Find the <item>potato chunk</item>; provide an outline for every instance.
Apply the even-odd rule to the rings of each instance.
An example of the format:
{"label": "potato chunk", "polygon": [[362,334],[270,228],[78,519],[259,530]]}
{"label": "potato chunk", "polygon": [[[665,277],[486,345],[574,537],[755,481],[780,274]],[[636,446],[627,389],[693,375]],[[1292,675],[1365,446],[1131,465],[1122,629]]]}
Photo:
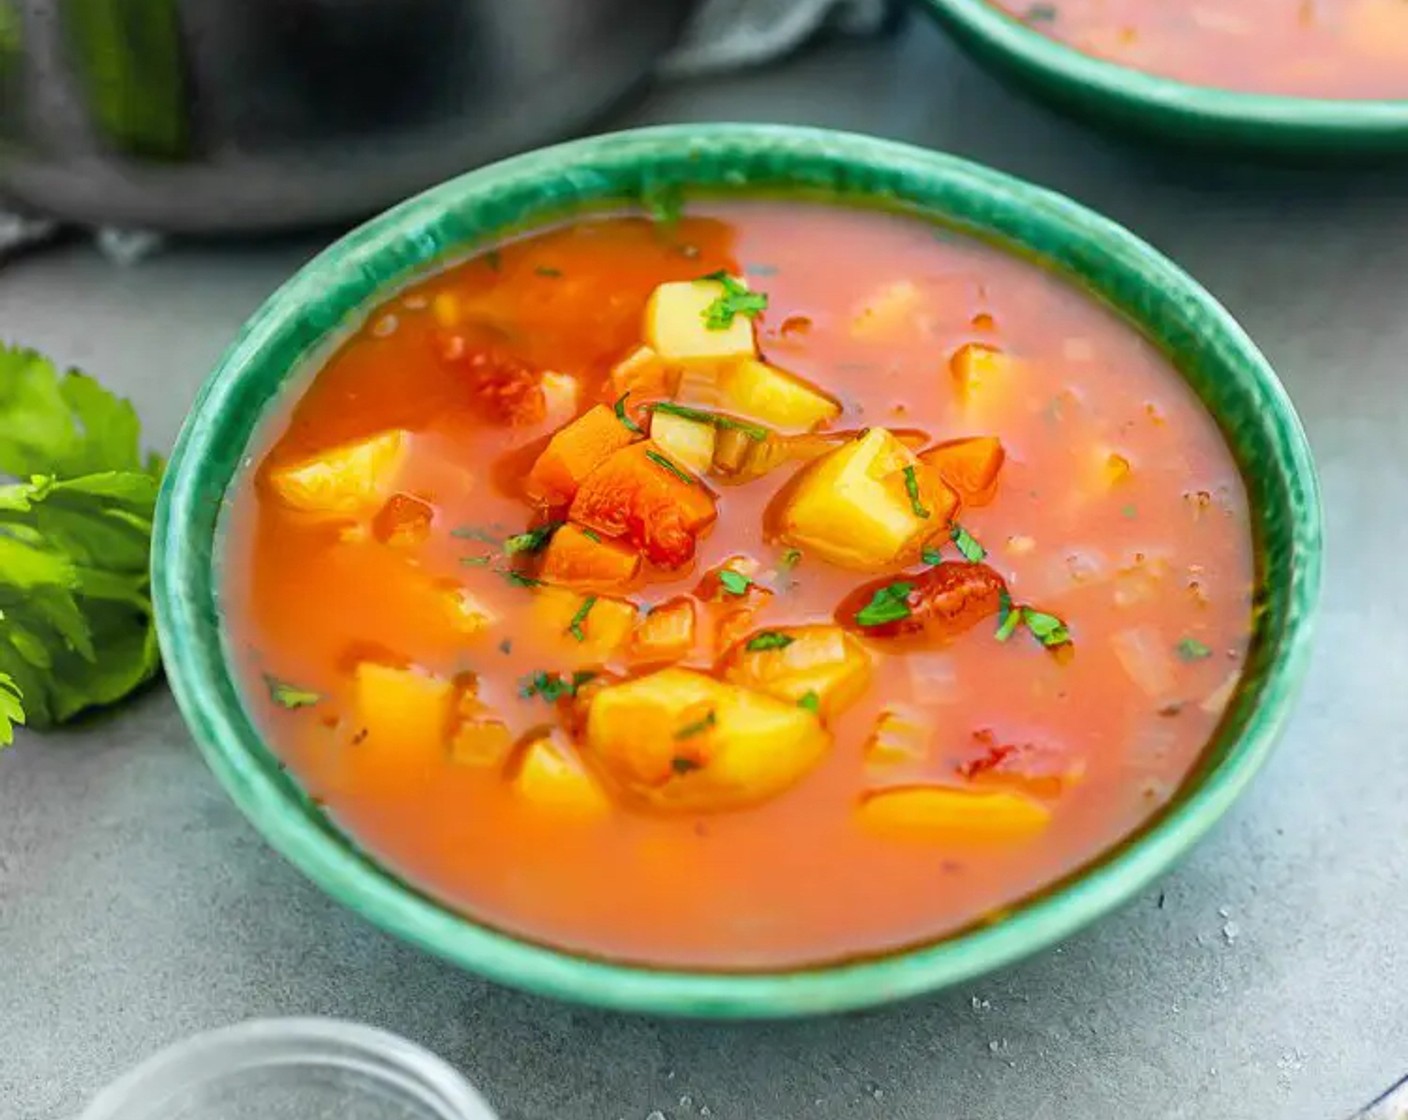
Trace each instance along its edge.
{"label": "potato chunk", "polygon": [[673,661],[691,654],[695,644],[697,633],[696,604],[691,598],[680,596],[654,607],[638,624],[631,638],[630,653],[633,660],[649,662]]}
{"label": "potato chunk", "polygon": [[512,782],[515,793],[533,806],[563,817],[584,820],[597,819],[609,813],[611,806],[609,798],[570,747],[548,734],[525,744]]}
{"label": "potato chunk", "polygon": [[687,669],[670,668],[603,688],[594,695],[587,717],[586,740],[589,747],[627,790],[663,808],[687,811],[728,809],[768,799],[791,786],[814,767],[830,746],[830,737],[816,716],[804,708]]}
{"label": "potato chunk", "polygon": [[652,412],[650,437],[667,456],[700,474],[706,473],[712,464],[715,448],[716,430],[712,424],[661,411]]}
{"label": "potato chunk", "polygon": [[952,490],[889,431],[875,427],[858,438],[819,458],[800,475],[794,487],[785,493],[779,519],[781,539],[844,567],[871,570],[916,559],[924,542],[945,532],[958,501]]}
{"label": "potato chunk", "polygon": [[942,786],[910,786],[871,793],[862,802],[859,813],[863,825],[879,833],[930,842],[1014,842],[1028,840],[1043,830],[1051,819],[1049,808],[1018,794],[1007,792],[977,792]]}
{"label": "potato chunk", "polygon": [[586,661],[602,661],[614,654],[629,637],[635,623],[636,611],[635,605],[625,600],[604,596],[588,596],[566,588],[544,586],[534,589],[534,623],[541,633],[560,635],[567,647],[580,652]]}
{"label": "potato chunk", "polygon": [[950,358],[949,371],[958,400],[966,416],[972,419],[994,419],[999,413],[1001,406],[1011,395],[1015,387],[1016,362],[1003,351],[984,344],[970,343],[959,348]]}
{"label": "potato chunk", "polygon": [[796,704],[805,702],[824,715],[832,716],[856,701],[867,687],[871,674],[870,656],[858,640],[835,625],[808,625],[762,630],[734,644],[722,661],[721,668],[726,680]]}
{"label": "potato chunk", "polygon": [[707,322],[709,307],[727,294],[722,282],[710,279],[662,283],[652,293],[645,311],[645,341],[663,360],[677,362],[713,361],[755,357],[756,349],[752,320],[746,314],[736,314],[726,326],[710,327]]}
{"label": "potato chunk", "polygon": [[356,667],[354,679],[354,703],[358,724],[358,734],[371,741],[404,744],[442,743],[446,734],[454,700],[454,687],[450,681],[414,668],[397,668],[373,662],[362,662]]}
{"label": "potato chunk", "polygon": [[441,589],[444,596],[446,609],[451,623],[458,632],[467,636],[481,635],[501,620],[498,612],[480,596],[464,588],[452,585],[444,585]]}
{"label": "potato chunk", "polygon": [[842,407],[836,400],[796,376],[760,360],[748,359],[723,367],[718,374],[720,398],[727,409],[783,429],[808,431],[839,416]]}
{"label": "potato chunk", "polygon": [[408,451],[408,432],[392,430],[360,440],[339,445],[302,460],[272,469],[268,477],[270,486],[285,504],[301,512],[331,517],[356,517],[372,515],[388,500]]}

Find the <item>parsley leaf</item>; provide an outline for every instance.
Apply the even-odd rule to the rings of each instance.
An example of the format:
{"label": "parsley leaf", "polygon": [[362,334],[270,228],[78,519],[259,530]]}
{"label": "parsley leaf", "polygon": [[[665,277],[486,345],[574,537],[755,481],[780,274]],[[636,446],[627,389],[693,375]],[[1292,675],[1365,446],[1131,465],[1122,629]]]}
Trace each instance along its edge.
{"label": "parsley leaf", "polygon": [[1212,655],[1212,649],[1202,642],[1191,637],[1185,637],[1177,645],[1177,653],[1180,659],[1186,662],[1193,662],[1205,659]]}
{"label": "parsley leaf", "polygon": [[718,576],[719,582],[727,593],[739,596],[745,595],[750,585],[753,581],[747,576],[734,570],[725,568],[720,571]]}
{"label": "parsley leaf", "polygon": [[645,456],[675,476],[687,485],[693,485],[695,480],[691,475],[663,455],[653,450],[645,450]]}
{"label": "parsley leaf", "polygon": [[792,570],[800,561],[803,555],[800,549],[794,548],[789,548],[783,554],[779,561],[778,567],[780,571],[785,572]]}
{"label": "parsley leaf", "polygon": [[567,631],[579,642],[583,642],[587,639],[582,627],[597,601],[597,595],[587,595],[570,621]]}
{"label": "parsley leaf", "polygon": [[1004,587],[999,593],[999,624],[995,634],[996,639],[1001,642],[1007,641],[1021,624],[1023,616],[1022,608],[1014,606],[1007,591]]}
{"label": "parsley leaf", "polygon": [[1022,610],[1023,620],[1030,631],[1046,648],[1054,648],[1069,643],[1071,639],[1066,625],[1059,617],[1024,606]]}
{"label": "parsley leaf", "polygon": [[466,556],[459,559],[459,564],[466,566],[474,566],[478,567],[487,566],[491,563],[489,556]]}
{"label": "parsley leaf", "polygon": [[548,278],[558,278],[563,275],[562,271],[558,268],[540,265],[535,267],[535,274]]}
{"label": "parsley leaf", "polygon": [[497,545],[501,542],[498,537],[486,530],[475,526],[460,526],[451,530],[450,534],[453,538],[472,540],[477,542]]}
{"label": "parsley leaf", "polygon": [[769,631],[765,630],[758,633],[747,641],[745,649],[751,652],[777,650],[785,648],[793,643],[795,639],[791,636],[777,631]]}
{"label": "parsley leaf", "polygon": [[933,566],[937,566],[943,563],[944,559],[941,552],[937,549],[926,545],[921,552],[921,559],[923,563]]}
{"label": "parsley leaf", "polygon": [[754,318],[768,306],[768,298],[765,293],[752,291],[737,279],[721,269],[700,279],[720,282],[724,290],[722,294],[714,299],[701,313],[708,330],[728,330],[737,315],[741,314],[749,318]]}
{"label": "parsley leaf", "polygon": [[510,569],[501,573],[508,582],[512,585],[525,588],[531,588],[544,585],[544,581],[527,575],[521,571]]}
{"label": "parsley leaf", "polygon": [[695,760],[687,757],[677,756],[671,759],[671,767],[674,773],[678,775],[684,775],[693,772],[702,768],[702,764]]}
{"label": "parsley leaf", "polygon": [[533,553],[545,547],[551,537],[565,522],[557,519],[534,529],[508,537],[503,544],[504,551],[510,555],[524,552]]}
{"label": "parsley leaf", "polygon": [[569,679],[561,675],[539,670],[520,681],[519,695],[526,700],[536,696],[551,704],[564,697],[575,697],[581,686],[599,675],[591,671],[575,671]]}
{"label": "parsley leaf", "polygon": [[951,539],[967,562],[976,563],[983,561],[986,557],[986,551],[972,535],[962,526],[955,523],[951,530]]}
{"label": "parsley leaf", "polygon": [[265,673],[263,678],[271,700],[281,707],[291,710],[315,705],[323,699],[320,693],[302,688],[281,680],[269,673]]}
{"label": "parsley leaf", "polygon": [[870,601],[855,614],[855,622],[862,627],[871,627],[908,618],[912,613],[908,603],[908,597],[913,590],[913,583],[900,581],[880,587],[874,592]]}
{"label": "parsley leaf", "polygon": [[716,713],[711,709],[704,717],[683,726],[674,733],[674,739],[681,740],[692,738],[704,733],[716,725]]}
{"label": "parsley leaf", "polygon": [[926,519],[930,517],[930,512],[923,504],[921,500],[917,472],[915,466],[909,465],[904,468],[903,473],[906,491],[909,498],[912,510],[916,516]]}
{"label": "parsley leaf", "polygon": [[797,706],[815,714],[819,713],[820,701],[819,696],[815,690],[807,690],[797,702]]}
{"label": "parsley leaf", "polygon": [[769,433],[765,427],[746,423],[725,415],[694,408],[666,401],[657,403],[651,406],[653,411],[675,415],[683,418],[710,425],[719,430],[738,430],[751,440],[758,442],[766,440]]}
{"label": "parsley leaf", "polygon": [[583,528],[581,531],[583,535],[593,542],[598,544],[602,543],[602,539],[597,532],[589,528]]}
{"label": "parsley leaf", "polygon": [[618,420],[630,431],[637,434],[643,434],[643,430],[638,423],[630,417],[626,411],[626,401],[630,394],[629,389],[618,398],[613,407]]}

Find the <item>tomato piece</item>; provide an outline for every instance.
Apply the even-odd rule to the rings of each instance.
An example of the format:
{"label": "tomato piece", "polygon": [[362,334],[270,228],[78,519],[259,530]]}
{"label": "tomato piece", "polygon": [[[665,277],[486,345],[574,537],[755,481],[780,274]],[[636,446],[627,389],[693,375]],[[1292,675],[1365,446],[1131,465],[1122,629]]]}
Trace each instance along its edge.
{"label": "tomato piece", "polygon": [[491,423],[515,426],[525,426],[539,423],[545,418],[547,406],[539,371],[520,359],[499,348],[490,347],[472,350],[455,361],[462,368],[475,411],[485,420]]}
{"label": "tomato piece", "polygon": [[994,495],[997,479],[1005,458],[1003,446],[996,437],[986,436],[949,441],[921,453],[919,459],[936,469],[941,478],[957,493],[965,504],[975,506],[987,504]]}
{"label": "tomato piece", "polygon": [[834,617],[843,626],[871,638],[921,637],[947,641],[999,612],[1005,585],[1000,575],[984,563],[951,562],[941,564],[920,573],[870,581],[844,597]]}

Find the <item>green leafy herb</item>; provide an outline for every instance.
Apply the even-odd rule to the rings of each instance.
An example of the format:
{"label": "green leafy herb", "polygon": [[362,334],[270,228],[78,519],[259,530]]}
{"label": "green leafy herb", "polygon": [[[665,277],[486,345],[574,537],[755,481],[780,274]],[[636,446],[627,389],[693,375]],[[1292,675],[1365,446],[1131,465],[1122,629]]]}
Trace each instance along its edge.
{"label": "green leafy herb", "polygon": [[905,467],[903,471],[906,491],[910,501],[912,510],[916,516],[926,519],[930,517],[930,511],[922,504],[917,474],[915,466],[911,465]]}
{"label": "green leafy herb", "polygon": [[535,272],[537,275],[549,278],[557,278],[563,275],[560,269],[553,267],[540,265],[535,267]]}
{"label": "green leafy herb", "polygon": [[588,594],[570,621],[567,631],[578,641],[582,642],[587,639],[583,629],[583,625],[597,601],[597,596]]}
{"label": "green leafy herb", "polygon": [[761,631],[747,641],[745,648],[749,652],[776,650],[782,649],[792,644],[795,639],[791,636],[777,631]]}
{"label": "green leafy herb", "polygon": [[503,572],[504,578],[512,585],[527,588],[542,586],[544,581],[527,575],[517,570],[510,569]]}
{"label": "green leafy herb", "polygon": [[465,566],[476,566],[474,567],[488,566],[491,562],[489,556],[468,556],[460,558],[459,563]]}
{"label": "green leafy herb", "polygon": [[1205,659],[1212,655],[1212,649],[1202,642],[1191,637],[1184,637],[1176,647],[1179,658],[1186,662],[1193,662]]}
{"label": "green leafy herb", "polygon": [[999,594],[999,624],[995,634],[996,639],[1001,642],[1007,641],[1021,624],[1023,616],[1022,608],[1014,606],[1007,591],[1004,587]]}
{"label": "green leafy herb", "polygon": [[1022,22],[1029,24],[1037,24],[1054,22],[1058,18],[1059,12],[1055,5],[1048,3],[1034,3],[1028,7],[1021,17]]}
{"label": "green leafy herb", "polygon": [[156,495],[164,463],[158,456],[141,456],[139,424],[133,407],[76,370],[61,375],[51,362],[33,351],[0,345],[0,475],[26,481],[0,484],[0,710],[0,738],[8,739],[15,721],[43,730],[88,708],[114,703],[152,677],[160,665],[149,586],[150,540]]}
{"label": "green leafy herb", "polygon": [[271,674],[265,673],[264,680],[271,700],[276,704],[286,709],[296,709],[312,706],[321,701],[322,697],[320,693],[302,688],[281,680]]}
{"label": "green leafy herb", "polygon": [[650,185],[642,192],[641,203],[654,223],[666,226],[672,226],[678,223],[683,213],[683,188],[677,183],[659,183]]}
{"label": "green leafy herb", "polygon": [[595,543],[602,543],[602,538],[593,530],[589,528],[584,528],[581,531],[584,536]]}
{"label": "green leafy herb", "polygon": [[1023,621],[1032,634],[1048,649],[1064,645],[1070,642],[1071,638],[1066,624],[1056,616],[1027,607],[1022,608]]}
{"label": "green leafy herb", "polygon": [[672,474],[688,485],[693,485],[695,480],[691,475],[663,455],[653,450],[647,450],[645,454],[647,458]]}
{"label": "green leafy herb", "polygon": [[626,401],[630,394],[629,389],[615,402],[614,407],[615,414],[620,422],[630,431],[637,434],[643,434],[643,430],[628,414],[626,410]]}
{"label": "green leafy herb", "polygon": [[683,740],[695,737],[705,732],[716,725],[716,716],[714,711],[710,710],[705,716],[678,729],[674,734],[675,740]]}
{"label": "green leafy herb", "polygon": [[766,440],[769,433],[765,427],[746,423],[724,415],[677,404],[673,402],[659,402],[652,406],[653,411],[667,413],[698,422],[708,424],[720,430],[738,430],[751,440],[759,442]]}
{"label": "green leafy herb", "polygon": [[711,330],[724,330],[729,328],[737,314],[753,319],[768,306],[768,298],[765,293],[752,291],[725,271],[721,270],[709,274],[701,279],[719,282],[724,289],[723,293],[711,302],[701,313],[707,328]]}
{"label": "green leafy herb", "polygon": [[538,671],[523,679],[520,683],[519,695],[526,700],[536,696],[551,704],[564,697],[574,697],[582,685],[595,678],[597,674],[591,671],[576,671],[568,678],[556,673]]}
{"label": "green leafy herb", "polygon": [[926,545],[921,552],[921,558],[923,562],[928,565],[935,566],[942,564],[944,560],[941,552],[937,549]]}
{"label": "green leafy herb", "polygon": [[783,554],[779,561],[778,567],[780,571],[786,572],[792,570],[801,560],[803,555],[800,549],[794,548],[789,548]]}
{"label": "green leafy herb", "polygon": [[812,690],[807,690],[797,702],[797,706],[815,714],[819,712],[820,700],[816,691]]}
{"label": "green leafy herb", "polygon": [[475,526],[462,526],[451,530],[450,535],[455,538],[471,540],[483,543],[498,545],[500,541],[499,537],[482,528]]}
{"label": "green leafy herb", "polygon": [[907,599],[913,590],[913,583],[900,581],[880,587],[874,592],[870,601],[855,614],[855,622],[862,627],[871,627],[908,618],[912,613]]}
{"label": "green leafy herb", "polygon": [[727,592],[733,595],[740,596],[745,595],[749,587],[753,581],[747,576],[734,570],[725,568],[720,571],[718,578],[720,583]]}
{"label": "green leafy herb", "polygon": [[512,649],[512,644],[511,639],[507,638],[501,640],[498,647],[501,653],[507,655],[511,653]]}
{"label": "green leafy herb", "polygon": [[545,547],[552,535],[565,523],[560,520],[546,523],[534,529],[508,537],[502,546],[507,554],[534,553]]}
{"label": "green leafy herb", "polygon": [[965,560],[971,563],[977,563],[982,561],[986,558],[987,552],[972,535],[962,526],[954,524],[950,532],[951,539]]}
{"label": "green leafy herb", "polygon": [[693,772],[702,768],[702,764],[691,758],[680,756],[676,756],[671,761],[671,766],[674,773],[678,775],[684,775]]}

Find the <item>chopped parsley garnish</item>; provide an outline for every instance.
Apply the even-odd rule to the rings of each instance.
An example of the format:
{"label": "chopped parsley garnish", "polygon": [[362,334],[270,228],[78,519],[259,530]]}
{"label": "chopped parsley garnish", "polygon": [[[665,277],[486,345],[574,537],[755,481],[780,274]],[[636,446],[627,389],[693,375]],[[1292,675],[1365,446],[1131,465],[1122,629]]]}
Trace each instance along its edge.
{"label": "chopped parsley garnish", "polygon": [[716,725],[716,716],[714,711],[710,710],[705,716],[678,729],[674,734],[675,740],[683,740],[695,737],[705,732]]}
{"label": "chopped parsley garnish", "polygon": [[491,559],[487,556],[468,556],[466,557],[461,557],[459,561],[461,565],[470,566],[488,566]]}
{"label": "chopped parsley garnish", "polygon": [[630,431],[637,434],[643,434],[643,430],[628,414],[625,407],[626,401],[630,394],[629,389],[614,403],[614,412],[620,422]]}
{"label": "chopped parsley garnish", "polygon": [[489,531],[476,526],[462,526],[451,530],[450,534],[452,537],[496,545],[500,543],[500,539]]}
{"label": "chopped parsley garnish", "polygon": [[1059,15],[1058,8],[1052,3],[1034,3],[1028,7],[1021,17],[1022,22],[1029,24],[1049,23],[1055,21]]}
{"label": "chopped parsley garnish", "polygon": [[510,555],[524,552],[531,553],[536,552],[545,547],[551,537],[565,522],[558,520],[549,522],[539,527],[509,537],[504,541],[503,550]]}
{"label": "chopped parsley garnish", "polygon": [[803,555],[800,549],[794,548],[790,548],[785,551],[780,559],[778,566],[780,570],[786,572],[794,568],[801,560]]}
{"label": "chopped parsley garnish", "polygon": [[671,767],[674,773],[678,775],[684,775],[703,768],[700,762],[690,758],[681,756],[676,756],[671,761]]}
{"label": "chopped parsley garnish", "polygon": [[943,557],[941,552],[937,549],[926,545],[921,552],[921,559],[926,565],[936,566],[943,563]]}
{"label": "chopped parsley garnish", "polygon": [[535,268],[535,273],[540,276],[551,278],[557,278],[563,275],[560,269],[553,267],[540,265]]}
{"label": "chopped parsley garnish", "polygon": [[1205,659],[1212,655],[1211,648],[1199,640],[1189,637],[1184,637],[1176,647],[1179,658],[1187,663]]}
{"label": "chopped parsley garnish", "polygon": [[750,638],[746,644],[745,649],[751,652],[777,650],[783,649],[792,644],[795,639],[789,635],[776,631],[763,631]]}
{"label": "chopped parsley garnish", "polygon": [[302,688],[281,680],[266,672],[264,679],[271,700],[281,707],[291,710],[315,705],[323,699],[320,693]]}
{"label": "chopped parsley garnish", "polygon": [[996,639],[1001,642],[1007,641],[1016,630],[1021,623],[1023,615],[1022,609],[1014,606],[1007,591],[1004,587],[999,593],[999,624],[995,634]]}
{"label": "chopped parsley garnish", "polygon": [[816,690],[809,690],[797,701],[797,706],[815,714],[819,712],[820,700]]}
{"label": "chopped parsley garnish", "polygon": [[585,528],[581,530],[583,536],[584,536],[595,543],[602,543],[602,538],[593,530],[589,528]]}
{"label": "chopped parsley garnish", "polygon": [[526,700],[536,696],[551,703],[565,697],[575,697],[580,687],[598,675],[593,671],[575,671],[569,679],[561,675],[540,670],[523,679],[520,684],[519,695]]}
{"label": "chopped parsley garnish", "polygon": [[588,594],[572,618],[567,630],[578,642],[585,642],[586,636],[582,626],[597,601],[597,596]]}
{"label": "chopped parsley garnish", "polygon": [[501,653],[507,655],[511,653],[512,649],[512,644],[511,639],[507,638],[501,640],[498,647]]}
{"label": "chopped parsley garnish", "polygon": [[1022,608],[1023,620],[1030,631],[1048,650],[1071,642],[1069,631],[1065,623],[1056,616],[1027,607]]}
{"label": "chopped parsley garnish", "polygon": [[917,472],[914,465],[904,467],[903,473],[906,491],[909,498],[912,510],[916,516],[927,519],[930,515],[930,511],[924,506],[921,500]]}
{"label": "chopped parsley garnish", "polygon": [[752,581],[748,576],[734,570],[725,568],[720,571],[718,578],[720,583],[726,592],[738,596],[745,595]]}
{"label": "chopped parsley garnish", "polygon": [[542,586],[544,581],[527,575],[517,570],[510,569],[503,572],[504,578],[512,585],[527,588]]}
{"label": "chopped parsley garnish", "polygon": [[855,622],[861,627],[871,627],[908,618],[912,613],[907,599],[913,590],[913,583],[900,581],[880,587],[874,592],[870,601],[855,614]]}
{"label": "chopped parsley garnish", "polygon": [[659,402],[652,406],[653,411],[662,412],[709,425],[721,430],[738,430],[751,440],[760,442],[767,439],[769,433],[764,427],[743,422],[724,415],[677,404],[672,402]]}
{"label": "chopped parsley garnish", "polygon": [[653,450],[647,450],[645,454],[647,458],[669,472],[688,485],[693,485],[695,480],[691,475],[663,455]]}
{"label": "chopped parsley garnish", "polygon": [[976,563],[983,561],[986,557],[986,551],[972,535],[962,525],[954,524],[950,532],[951,539],[967,562]]}
{"label": "chopped parsley garnish", "polygon": [[701,279],[715,281],[722,285],[724,292],[710,303],[701,313],[707,328],[711,330],[724,330],[729,328],[738,314],[753,319],[768,306],[768,298],[766,293],[752,291],[725,271],[721,270],[707,275]]}

